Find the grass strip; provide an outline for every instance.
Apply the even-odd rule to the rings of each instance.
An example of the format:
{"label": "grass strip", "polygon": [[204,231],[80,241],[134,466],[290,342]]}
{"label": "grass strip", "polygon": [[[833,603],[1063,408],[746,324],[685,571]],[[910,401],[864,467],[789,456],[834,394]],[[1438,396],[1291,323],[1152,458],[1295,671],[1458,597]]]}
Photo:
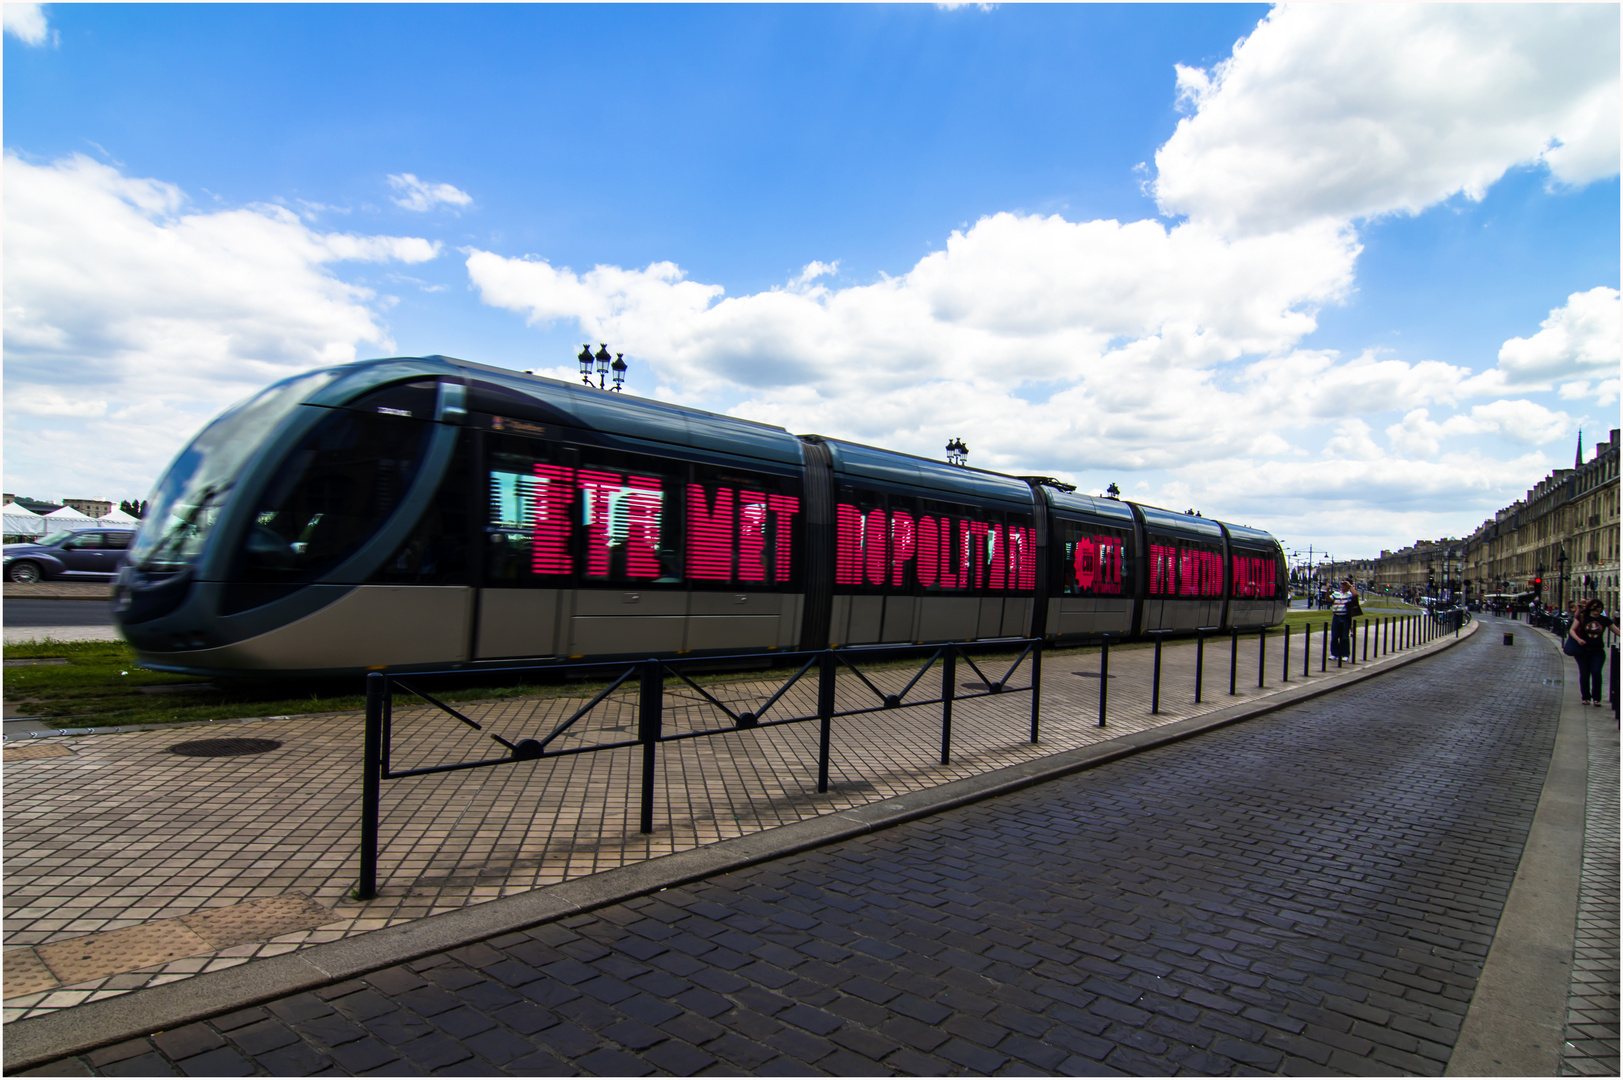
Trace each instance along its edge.
{"label": "grass strip", "polygon": [[[49,719],[53,725],[65,728],[175,723],[363,711],[365,707],[363,678],[356,676],[322,679],[300,678],[211,679],[150,671],[136,666],[133,651],[126,642],[42,641],[6,646],[6,659],[62,658],[66,664],[15,666],[4,669],[4,694],[11,711],[23,717]],[[424,677],[423,688],[447,703],[589,695],[607,685],[608,678],[589,681],[540,671],[518,682],[505,683],[474,673]],[[741,671],[713,672],[691,677],[708,686],[772,677],[764,667]],[[1060,662],[1098,655],[1097,645],[1044,649],[1045,659]],[[865,670],[917,669],[925,657],[860,661]],[[1330,620],[1327,612],[1292,611],[1285,624],[1296,630],[1303,624],[1319,625]],[[1011,663],[1019,650],[972,653],[981,666]],[[1112,651],[1153,649],[1152,640],[1111,643]],[[1188,643],[1188,637],[1173,637],[1167,644]],[[972,677],[961,663],[960,678]]]}

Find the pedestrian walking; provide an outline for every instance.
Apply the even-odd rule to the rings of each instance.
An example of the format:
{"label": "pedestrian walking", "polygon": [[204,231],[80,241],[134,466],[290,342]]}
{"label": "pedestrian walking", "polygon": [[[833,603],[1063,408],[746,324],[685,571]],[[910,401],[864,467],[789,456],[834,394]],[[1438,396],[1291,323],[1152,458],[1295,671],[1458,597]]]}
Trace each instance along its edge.
{"label": "pedestrian walking", "polygon": [[1351,652],[1349,641],[1352,619],[1361,612],[1356,592],[1350,579],[1343,581],[1338,589],[1330,595],[1332,614],[1330,652],[1339,661],[1350,658]]}
{"label": "pedestrian walking", "polygon": [[1605,661],[1605,636],[1608,632],[1616,636],[1617,623],[1605,614],[1600,601],[1593,599],[1584,604],[1578,617],[1569,631],[1562,650],[1575,658],[1579,671],[1581,696],[1585,705],[1603,706],[1602,673]]}

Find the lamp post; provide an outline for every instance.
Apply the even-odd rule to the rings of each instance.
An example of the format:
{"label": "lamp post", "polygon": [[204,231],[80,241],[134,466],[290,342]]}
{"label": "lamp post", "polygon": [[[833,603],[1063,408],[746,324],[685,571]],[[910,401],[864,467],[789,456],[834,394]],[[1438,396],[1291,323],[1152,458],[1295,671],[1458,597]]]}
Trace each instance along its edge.
{"label": "lamp post", "polygon": [[948,456],[947,460],[949,464],[960,466],[966,466],[969,449],[962,439],[955,437],[946,444],[945,449]]}
{"label": "lamp post", "polygon": [[1567,582],[1569,557],[1563,544],[1560,548],[1558,556],[1559,575],[1558,580],[1558,608],[1565,612],[1565,586]]}
{"label": "lamp post", "polygon": [[[605,343],[600,343],[600,347],[595,357],[588,344],[584,345],[577,359],[580,365],[583,384],[589,387],[593,387],[592,374],[597,373],[596,388],[618,392],[622,390],[626,371],[628,366],[623,359],[623,353],[618,354],[612,358]],[[613,370],[613,388],[607,386],[607,375]]]}

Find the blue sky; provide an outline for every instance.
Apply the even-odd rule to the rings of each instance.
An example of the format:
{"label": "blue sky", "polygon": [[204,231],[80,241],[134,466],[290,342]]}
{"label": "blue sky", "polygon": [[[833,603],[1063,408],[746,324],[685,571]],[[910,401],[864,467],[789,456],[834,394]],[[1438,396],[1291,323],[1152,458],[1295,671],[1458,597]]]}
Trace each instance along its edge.
{"label": "blue sky", "polygon": [[1579,426],[1589,442],[1618,422],[1618,10],[1615,6],[1271,9],[1265,6],[410,6],[7,5],[5,38],[7,491],[135,497],[209,414],[279,375],[360,356],[437,352],[566,376],[587,337],[627,352],[634,392],[934,456],[956,434],[984,467],[1062,475],[1093,491],[1115,480],[1132,497],[1268,527],[1288,543],[1358,554],[1470,529],[1570,457]]}

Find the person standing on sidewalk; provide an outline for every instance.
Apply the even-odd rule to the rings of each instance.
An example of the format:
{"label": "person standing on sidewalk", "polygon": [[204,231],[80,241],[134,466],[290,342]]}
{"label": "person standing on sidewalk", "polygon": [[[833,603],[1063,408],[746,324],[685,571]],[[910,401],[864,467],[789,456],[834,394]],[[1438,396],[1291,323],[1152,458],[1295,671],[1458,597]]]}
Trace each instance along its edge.
{"label": "person standing on sidewalk", "polygon": [[1330,595],[1332,614],[1330,652],[1338,661],[1338,666],[1343,659],[1351,658],[1349,641],[1352,619],[1361,612],[1358,608],[1357,594],[1350,579],[1342,581],[1338,589]]}
{"label": "person standing on sidewalk", "polygon": [[1617,628],[1615,621],[1605,615],[1599,599],[1593,599],[1584,604],[1568,635],[1568,643],[1564,648],[1576,661],[1579,671],[1581,696],[1585,705],[1593,704],[1598,707],[1603,705],[1602,674],[1605,661],[1605,635],[1609,632],[1616,636]]}

